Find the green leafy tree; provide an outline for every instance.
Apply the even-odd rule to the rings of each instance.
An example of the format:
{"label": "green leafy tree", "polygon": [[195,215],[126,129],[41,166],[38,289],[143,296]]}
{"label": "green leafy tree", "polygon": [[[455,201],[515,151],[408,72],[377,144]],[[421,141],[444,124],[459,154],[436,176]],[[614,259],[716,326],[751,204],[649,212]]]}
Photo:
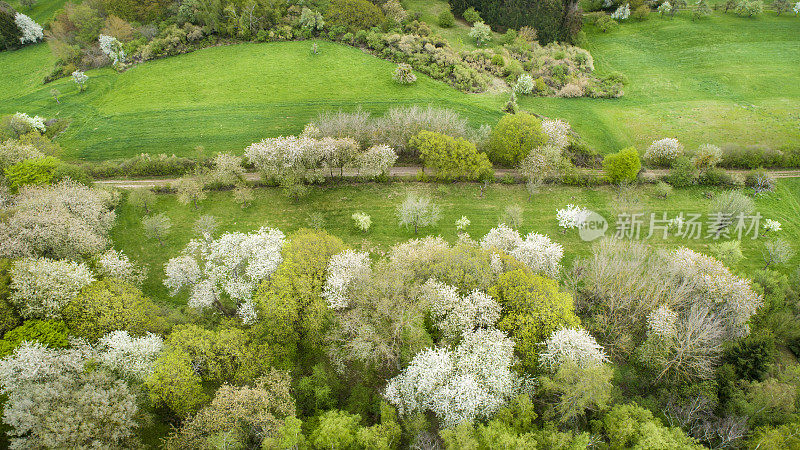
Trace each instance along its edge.
{"label": "green leafy tree", "polygon": [[51,156],[47,156],[42,158],[31,159],[25,160],[6,168],[4,172],[10,188],[14,191],[25,185],[44,185],[49,184],[53,181],[57,167],[62,163],[58,159]]}
{"label": "green leafy tree", "polygon": [[366,0],[332,0],[326,14],[327,23],[332,27],[335,26],[343,27],[352,32],[363,30],[368,30],[373,27],[380,25],[385,20],[384,15],[380,8],[373,3]]}
{"label": "green leafy tree", "polygon": [[608,180],[613,183],[631,182],[635,180],[641,167],[641,163],[639,155],[637,151],[634,147],[627,147],[618,152],[607,155],[603,161],[603,166]]}
{"label": "green leafy tree", "polygon": [[549,412],[552,418],[557,418],[562,422],[568,423],[583,417],[588,412],[597,412],[606,409],[610,404],[612,388],[611,379],[614,373],[609,366],[602,364],[586,367],[581,367],[574,363],[568,362],[561,365],[554,375],[540,377],[541,389],[544,395],[550,397],[552,408]]}
{"label": "green leafy tree", "polygon": [[534,149],[547,143],[548,137],[542,130],[541,120],[528,113],[506,114],[491,131],[488,156],[492,162],[510,167],[517,165]]}
{"label": "green leafy tree", "polygon": [[463,138],[457,138],[430,131],[422,131],[411,139],[410,146],[419,152],[425,166],[436,170],[435,177],[439,180],[454,180],[458,179],[473,180],[483,180],[490,179],[493,175],[492,165],[485,153],[478,152],[474,144]]}
{"label": "green leafy tree", "polygon": [[677,449],[704,449],[678,427],[665,427],[650,411],[639,406],[634,403],[615,405],[604,417],[601,422],[603,430],[607,438],[611,449],[625,449],[629,448],[652,449],[672,448]]}
{"label": "green leafy tree", "polygon": [[537,370],[539,343],[545,341],[553,331],[561,327],[577,326],[580,322],[579,318],[575,315],[573,298],[569,293],[560,290],[557,281],[536,275],[526,269],[517,269],[500,275],[496,284],[490,288],[488,293],[502,305],[503,309],[498,328],[509,333],[516,342],[516,350],[520,354],[522,365],[529,370]]}
{"label": "green leafy tree", "polygon": [[124,330],[134,335],[140,335],[149,332],[158,332],[164,329],[164,321],[162,311],[136,287],[128,283],[114,279],[104,279],[95,282],[83,289],[78,296],[69,303],[64,309],[63,315],[71,331],[77,336],[83,337],[93,341],[112,331],[119,330]]}
{"label": "green leafy tree", "polygon": [[27,341],[32,342],[36,341],[51,348],[66,348],[69,344],[69,338],[70,332],[66,325],[63,321],[47,320],[28,320],[22,325],[6,333],[0,341],[0,357],[11,354],[21,343]]}
{"label": "green leafy tree", "polygon": [[318,424],[311,433],[309,440],[315,449],[355,449],[357,444],[356,439],[358,431],[360,427],[361,416],[356,414],[354,415],[338,410],[331,410],[321,415]]}
{"label": "green leafy tree", "polygon": [[167,350],[160,355],[155,364],[154,372],[146,379],[145,383],[150,399],[155,406],[167,408],[179,417],[188,417],[198,411],[207,400],[207,395],[203,390],[201,377],[191,367],[191,359],[187,354],[180,351]]}

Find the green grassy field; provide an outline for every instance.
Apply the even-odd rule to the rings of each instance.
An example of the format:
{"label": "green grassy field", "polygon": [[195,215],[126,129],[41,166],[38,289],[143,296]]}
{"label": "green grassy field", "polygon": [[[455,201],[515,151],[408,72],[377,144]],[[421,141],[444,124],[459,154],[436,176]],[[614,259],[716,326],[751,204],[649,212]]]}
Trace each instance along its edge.
{"label": "green grassy field", "polygon": [[[413,231],[397,226],[395,209],[409,191],[430,195],[441,208],[442,214],[438,227],[421,230],[420,236],[427,234],[440,235],[452,243],[456,238],[455,221],[465,214],[472,222],[467,231],[477,239],[497,224],[502,211],[509,205],[520,205],[524,211],[523,233],[534,231],[546,234],[564,246],[567,267],[577,257],[589,255],[591,244],[581,240],[574,229],[562,235],[555,218],[556,210],[570,203],[590,208],[610,220],[613,231],[616,216],[615,191],[609,187],[586,189],[563,187],[548,187],[530,202],[523,186],[495,184],[489,186],[483,198],[479,196],[479,185],[471,183],[441,185],[397,182],[389,184],[364,184],[313,188],[308,198],[296,203],[289,200],[276,188],[257,189],[254,204],[243,210],[233,201],[231,192],[212,192],[196,209],[178,203],[174,195],[160,195],[154,209],[167,215],[172,221],[172,230],[162,249],[156,241],[148,240],[141,225],[143,211],[125,203],[118,208],[118,217],[112,236],[116,248],[123,250],[132,258],[149,266],[149,276],[143,290],[155,299],[182,303],[186,301],[181,296],[171,300],[162,284],[164,263],[171,257],[178,255],[193,235],[194,222],[202,215],[209,214],[217,219],[220,231],[251,231],[263,226],[277,227],[286,233],[308,226],[309,214],[318,212],[324,219],[324,228],[354,248],[384,251],[394,244],[414,237]],[[785,229],[778,235],[794,243],[800,242],[800,179],[784,179],[779,182],[777,192],[756,198],[757,209],[764,217],[779,220]],[[666,212],[670,218],[680,213],[702,213],[705,221],[710,201],[704,197],[700,188],[678,190],[667,200],[654,198],[650,186],[639,187],[639,210],[648,214]],[[743,252],[747,258],[734,269],[748,273],[763,266],[761,251],[763,240],[742,240]],[[655,245],[673,247],[681,244],[708,254],[712,239],[695,240],[672,237],[663,241],[660,236],[649,240]],[[372,229],[366,234],[353,229],[351,215],[359,210],[372,216]],[[796,267],[800,258],[796,258],[788,267]],[[649,223],[642,228],[645,236]]]}
{"label": "green grassy field", "polygon": [[[217,47],[142,64],[121,74],[109,69],[91,70],[86,92],[79,94],[69,78],[45,86],[40,83],[54,61],[45,44],[0,54],[4,77],[0,77],[0,114],[22,111],[45,116],[71,118],[72,124],[60,138],[67,159],[100,160],[134,155],[143,152],[188,155],[201,145],[208,154],[219,151],[241,152],[246,145],[261,138],[297,132],[322,110],[363,108],[378,114],[395,105],[428,104],[452,108],[467,116],[474,125],[496,122],[508,94],[464,94],[422,75],[413,86],[398,86],[390,80],[394,65],[349,47],[320,41],[320,55],[310,55],[310,41]],[[800,20],[793,16],[775,17],[771,13],[753,20],[715,13],[711,19],[696,22],[684,17],[625,23],[612,33],[604,34],[587,29],[597,72],[621,71],[631,80],[622,99],[596,99],[522,98],[521,107],[547,116],[565,119],[591,144],[604,154],[632,144],[643,150],[653,140],[667,136],[677,137],[691,148],[702,143],[779,146],[800,141],[800,84],[796,82],[800,58]],[[434,21],[443,3],[409,0],[408,6],[423,13],[423,19]],[[464,23],[448,31],[450,39],[468,47]],[[61,104],[56,104],[50,94],[52,87],[61,91]]]}
{"label": "green grassy field", "polygon": [[67,0],[37,0],[30,9],[21,5],[20,0],[9,0],[8,3],[17,11],[29,16],[35,21],[43,26],[51,20],[57,11],[63,7]]}
{"label": "green grassy field", "polygon": [[571,122],[584,137],[603,150],[631,145],[643,149],[653,140],[667,136],[676,137],[692,148],[703,143],[778,146],[797,143],[800,138],[800,84],[798,78],[800,63],[800,20],[794,16],[775,17],[771,12],[755,20],[717,13],[707,20],[693,21],[685,14],[674,19],[660,19],[653,13],[649,21],[624,23],[614,32],[603,34],[589,30],[589,50],[594,57],[596,69],[601,72],[620,71],[630,80],[623,98],[611,100],[535,98],[521,100],[519,105],[549,116],[561,117]]}

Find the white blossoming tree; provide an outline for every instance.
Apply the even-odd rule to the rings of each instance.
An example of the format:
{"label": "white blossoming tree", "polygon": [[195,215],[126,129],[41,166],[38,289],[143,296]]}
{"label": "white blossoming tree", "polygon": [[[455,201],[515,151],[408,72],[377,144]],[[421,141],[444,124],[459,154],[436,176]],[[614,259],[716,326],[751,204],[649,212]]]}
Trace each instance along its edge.
{"label": "white blossoming tree", "polygon": [[23,259],[14,263],[11,272],[11,291],[10,299],[19,309],[24,318],[58,318],[64,306],[79,294],[80,290],[94,281],[94,277],[89,269],[85,264],[72,261],[58,261],[42,258],[38,259]]}
{"label": "white blossoming tree", "polygon": [[79,92],[83,92],[85,89],[85,84],[89,77],[81,70],[76,70],[71,74],[74,83],[78,86]]}
{"label": "white blossoming tree", "polygon": [[502,224],[490,230],[481,240],[480,244],[483,249],[502,251],[512,256],[527,266],[536,273],[541,273],[550,277],[556,277],[561,269],[560,262],[563,257],[564,251],[561,245],[552,241],[548,236],[532,232],[522,239],[518,232]]}
{"label": "white blossoming tree", "polygon": [[361,175],[366,176],[381,176],[387,174],[389,170],[395,163],[398,157],[394,149],[385,144],[380,144],[369,147],[366,151],[359,154],[356,159],[356,164]]}
{"label": "white blossoming tree", "polygon": [[450,428],[462,423],[472,423],[475,419],[488,419],[517,392],[518,380],[511,368],[514,361],[514,342],[497,329],[483,329],[465,334],[455,350],[443,348],[424,350],[416,355],[406,369],[388,382],[384,395],[390,403],[394,405],[402,415],[431,411],[437,416],[445,428]]}
{"label": "white blossoming tree", "polygon": [[100,34],[98,40],[99,46],[102,52],[111,60],[113,65],[117,67],[120,63],[124,63],[126,56],[121,42],[111,35]]}
{"label": "white blossoming tree", "polygon": [[14,209],[8,220],[0,221],[0,256],[9,257],[43,256],[54,258],[75,258],[79,256],[97,254],[108,246],[108,234],[115,219],[113,208],[115,202],[113,196],[107,191],[93,189],[69,180],[66,180],[51,186],[24,186],[14,200]]}
{"label": "white blossoming tree", "polygon": [[16,127],[21,125],[23,127],[29,127],[34,129],[43,134],[46,130],[45,118],[38,116],[34,116],[32,117],[27,114],[23,112],[16,112],[11,119],[11,123],[12,127]]}
{"label": "white blossoming tree", "polygon": [[588,368],[609,361],[602,347],[585,329],[563,327],[554,331],[545,342],[545,350],[539,354],[539,361],[545,369],[555,372],[563,363],[570,361],[582,368]]}
{"label": "white blossoming tree", "polygon": [[569,144],[569,137],[571,130],[570,125],[566,122],[557,119],[553,120],[549,119],[544,119],[541,124],[542,130],[547,136],[548,140],[546,144],[557,148],[561,150],[565,149]]}
{"label": "white blossoming tree", "polygon": [[140,337],[133,337],[126,331],[114,331],[98,339],[98,359],[106,367],[126,377],[143,380],[153,372],[156,359],[163,348],[163,340],[160,336],[150,333]]}
{"label": "white blossoming tree", "polygon": [[224,293],[237,303],[241,317],[252,321],[253,308],[251,304],[253,293],[261,281],[267,278],[275,271],[282,260],[281,252],[285,239],[284,233],[276,229],[262,228],[256,232],[248,233],[234,232],[224,234],[215,240],[193,239],[182,252],[180,256],[170,259],[165,265],[165,286],[169,289],[172,296],[186,288],[189,292],[189,306],[196,308],[216,307],[221,313],[232,314],[221,302],[220,294]]}
{"label": "white blossoming tree", "polygon": [[339,254],[332,256],[328,264],[327,275],[322,294],[331,309],[338,310],[347,308],[350,302],[348,289],[355,278],[369,276],[371,272],[371,266],[368,252],[356,252],[351,250],[347,250]]}
{"label": "white blossoming tree", "polygon": [[399,225],[407,227],[413,227],[414,234],[417,234],[419,228],[431,226],[435,226],[440,217],[440,208],[428,197],[421,197],[410,193],[403,202],[397,206],[397,214]]}
{"label": "white blossoming tree", "polygon": [[496,300],[484,293],[476,290],[463,297],[459,295],[456,288],[430,279],[423,287],[422,298],[429,306],[436,326],[440,329],[445,339],[450,342],[455,342],[465,333],[473,331],[477,328],[490,327],[499,319],[501,307]]}
{"label": "white blossoming tree", "polygon": [[588,218],[589,212],[586,208],[580,207],[570,204],[565,208],[558,210],[556,216],[559,225],[564,233],[565,232],[570,229],[580,228]]}
{"label": "white blossoming tree", "polygon": [[128,282],[135,285],[140,285],[146,278],[147,272],[145,268],[135,265],[124,252],[110,249],[95,258],[95,270],[97,274],[104,277],[115,278]]}
{"label": "white blossoming tree", "polygon": [[27,15],[17,12],[14,18],[15,23],[22,34],[19,39],[22,44],[33,43],[43,39],[43,28],[29,17]]}
{"label": "white blossoming tree", "polygon": [[615,20],[625,20],[629,18],[630,14],[630,5],[627,3],[624,5],[619,6],[611,15],[611,18]]}
{"label": "white blossoming tree", "polygon": [[95,357],[95,352],[87,345],[75,342],[72,348],[55,350],[37,343],[24,342],[12,355],[0,360],[0,392],[7,397],[4,407],[3,422],[11,428],[8,432],[11,442],[11,448],[128,448],[137,447],[135,433],[138,410],[135,394],[124,381],[117,379],[104,370],[86,370],[87,363]]}
{"label": "white blossoming tree", "polygon": [[674,160],[683,155],[684,151],[684,147],[676,138],[664,138],[653,142],[644,153],[644,159],[658,166],[669,166]]}

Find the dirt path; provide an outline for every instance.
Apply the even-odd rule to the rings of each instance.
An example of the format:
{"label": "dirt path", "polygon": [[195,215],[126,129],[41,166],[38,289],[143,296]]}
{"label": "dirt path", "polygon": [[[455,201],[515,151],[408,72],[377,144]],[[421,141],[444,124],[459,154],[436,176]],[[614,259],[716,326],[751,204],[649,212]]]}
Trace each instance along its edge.
{"label": "dirt path", "polygon": [[[155,178],[151,179],[118,179],[98,180],[95,184],[105,185],[125,189],[131,189],[149,187],[161,187],[168,186],[177,180],[176,178]],[[418,173],[421,168],[420,166],[399,166],[390,168],[389,177],[400,178],[413,177]],[[768,172],[776,178],[789,178],[800,177],[800,170],[772,170]],[[514,169],[495,169],[495,175],[501,177],[507,175],[515,176],[518,172]],[[247,172],[244,176],[247,181],[258,181],[260,178],[260,174],[253,172]],[[666,169],[653,169],[646,172],[652,176],[659,176],[664,175],[669,171]],[[345,177],[355,177],[359,174],[353,169],[347,169],[343,172]],[[728,170],[729,173],[747,174],[748,170],[737,170]]]}

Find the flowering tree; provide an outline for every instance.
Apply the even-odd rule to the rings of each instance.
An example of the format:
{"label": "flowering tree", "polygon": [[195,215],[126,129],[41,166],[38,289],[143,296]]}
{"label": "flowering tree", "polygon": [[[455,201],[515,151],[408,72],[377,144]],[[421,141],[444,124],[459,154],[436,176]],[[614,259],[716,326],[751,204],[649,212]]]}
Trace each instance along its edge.
{"label": "flowering tree", "polygon": [[715,167],[722,159],[722,155],[723,153],[721,148],[712,144],[704,144],[699,147],[697,151],[692,157],[692,161],[697,168],[703,170]]}
{"label": "flowering tree", "polygon": [[571,127],[568,123],[558,119],[553,120],[549,119],[542,120],[542,131],[547,135],[548,139],[546,144],[562,150],[566,148],[569,144],[569,136],[571,131]]}
{"label": "flowering tree", "polygon": [[362,212],[355,212],[351,217],[354,223],[355,227],[361,231],[366,233],[369,229],[371,227],[372,221],[370,216]]}
{"label": "flowering tree", "polygon": [[72,74],[72,78],[74,83],[78,86],[80,92],[83,92],[85,89],[85,84],[89,77],[82,71],[76,69]]}
{"label": "flowering tree", "polygon": [[122,251],[118,251],[110,249],[95,258],[95,269],[98,275],[111,278],[116,278],[139,286],[146,278],[146,268],[136,266]]}
{"label": "flowering tree", "polygon": [[523,73],[518,77],[517,82],[514,86],[514,92],[523,95],[528,95],[532,93],[534,88],[534,81],[531,75],[527,73]]}
{"label": "flowering tree", "polygon": [[611,15],[611,18],[617,20],[625,20],[629,18],[630,14],[630,5],[627,3],[624,5],[619,6]]}
{"label": "flowering tree", "polygon": [[[282,260],[281,252],[284,242],[284,234],[277,229],[261,228],[257,232],[249,233],[232,232],[224,234],[215,240],[203,240],[193,239],[178,257],[170,259],[165,265],[165,286],[170,289],[171,295],[175,295],[185,288],[190,291],[189,306],[196,308],[216,307],[220,312],[229,313],[220,301],[220,293],[224,293],[241,305],[250,303],[255,289],[261,281],[267,278],[275,271]],[[242,314],[252,320],[252,305],[243,307]]]}
{"label": "flowering tree", "polygon": [[11,272],[11,286],[12,291],[9,299],[18,307],[24,318],[55,318],[59,317],[64,306],[76,296],[82,288],[93,282],[94,278],[88,267],[84,264],[71,261],[56,261],[43,258],[39,259],[23,259],[14,263]]}
{"label": "flowering tree", "polygon": [[766,219],[764,224],[763,226],[765,233],[768,232],[775,233],[782,230],[782,225],[780,222],[773,219]]}
{"label": "flowering tree", "polygon": [[570,204],[566,208],[558,210],[556,215],[559,225],[565,233],[568,229],[580,228],[588,218],[590,212],[586,208],[580,207]]}
{"label": "flowering tree", "polygon": [[484,43],[490,41],[492,37],[491,30],[490,26],[485,24],[485,23],[481,21],[479,22],[475,22],[469,34],[470,37],[476,40],[476,45],[480,46]]}
{"label": "flowering tree", "polygon": [[15,23],[22,34],[19,39],[22,44],[32,43],[43,39],[43,28],[29,17],[27,15],[17,12],[14,18]]}
{"label": "flowering tree", "polygon": [[477,419],[488,419],[516,392],[517,380],[511,368],[514,358],[513,350],[514,344],[505,334],[495,329],[485,329],[464,334],[462,341],[454,350],[429,348],[417,354],[406,369],[388,382],[384,395],[403,415],[429,411],[437,415],[444,427],[449,428],[465,422],[470,423]]}
{"label": "flowering tree", "polygon": [[326,300],[330,308],[335,310],[347,308],[350,302],[348,289],[354,279],[371,275],[371,268],[369,254],[365,252],[355,252],[351,250],[347,250],[339,254],[332,256],[328,264],[327,275],[322,295]]}
{"label": "flowering tree", "polygon": [[494,299],[482,292],[476,290],[463,297],[459,295],[455,287],[446,285],[431,279],[423,286],[422,295],[423,300],[430,306],[431,313],[436,325],[442,332],[447,341],[455,343],[463,334],[482,327],[492,327],[499,318],[500,314],[500,306]]}
{"label": "flowering tree", "polygon": [[121,42],[114,37],[103,34],[100,34],[98,40],[99,46],[101,50],[112,62],[115,67],[120,63],[124,63],[126,56],[122,46]]}
{"label": "flowering tree", "polygon": [[538,355],[540,362],[547,370],[557,371],[561,364],[570,361],[576,364],[580,367],[585,368],[598,365],[609,361],[603,349],[587,331],[579,327],[572,328],[564,327],[555,330],[545,342],[546,349]]}
{"label": "flowering tree", "polygon": [[652,143],[645,152],[644,158],[657,166],[669,166],[674,160],[683,155],[684,151],[683,145],[676,138],[663,138]]}
{"label": "flowering tree", "polygon": [[12,428],[8,431],[12,448],[54,448],[135,447],[136,416],[138,412],[135,395],[125,382],[117,380],[103,370],[86,370],[85,367],[94,353],[88,346],[77,343],[74,348],[55,350],[37,343],[25,342],[10,356],[0,360],[0,391],[8,398],[4,406],[3,422]]}
{"label": "flowering tree", "polygon": [[173,183],[173,188],[176,189],[178,201],[183,204],[187,204],[192,203],[196,210],[198,207],[198,203],[206,198],[206,194],[204,188],[204,183],[196,176],[185,175]]}
{"label": "flowering tree", "polygon": [[356,159],[356,163],[359,169],[359,174],[367,176],[380,176],[386,174],[390,168],[394,165],[397,159],[397,153],[390,146],[383,144],[379,144],[368,148],[367,150],[359,154]]}
{"label": "flowering tree", "polygon": [[522,244],[522,239],[518,231],[512,229],[505,224],[500,224],[496,227],[491,229],[480,241],[480,245],[483,249],[488,250],[494,249],[503,252],[510,253]]}
{"label": "flowering tree", "polygon": [[115,203],[114,197],[107,191],[93,189],[69,180],[66,180],[50,186],[24,186],[14,200],[14,210],[8,220],[0,222],[0,255],[8,257],[43,256],[54,258],[74,258],[78,256],[95,254],[103,250],[108,244],[108,234],[115,219],[115,214],[112,209]]}
{"label": "flowering tree", "polygon": [[535,272],[543,274],[549,277],[557,278],[561,268],[560,263],[564,253],[562,245],[552,241],[548,236],[532,232],[515,248],[509,253],[515,258],[529,267]]}
{"label": "flowering tree", "polygon": [[163,348],[163,340],[160,336],[150,333],[140,337],[131,337],[127,331],[117,331],[109,333],[98,340],[98,353],[99,361],[106,367],[126,377],[143,380],[153,372],[156,359]]}
{"label": "flowering tree", "polygon": [[440,209],[437,205],[433,203],[429,197],[419,197],[413,194],[409,194],[401,204],[397,206],[397,215],[400,226],[413,227],[415,235],[420,227],[435,226],[440,217]]}
{"label": "flowering tree", "polygon": [[46,132],[45,118],[38,116],[34,116],[32,117],[27,114],[23,112],[16,112],[11,118],[11,122],[12,127],[20,126],[18,124],[32,128],[42,133]]}
{"label": "flowering tree", "polygon": [[396,83],[403,85],[413,84],[417,79],[416,75],[413,72],[412,68],[409,64],[403,63],[399,63],[393,74],[393,78]]}
{"label": "flowering tree", "polygon": [[470,220],[465,216],[463,216],[455,222],[456,230],[460,233],[465,232],[467,227],[471,224]]}

